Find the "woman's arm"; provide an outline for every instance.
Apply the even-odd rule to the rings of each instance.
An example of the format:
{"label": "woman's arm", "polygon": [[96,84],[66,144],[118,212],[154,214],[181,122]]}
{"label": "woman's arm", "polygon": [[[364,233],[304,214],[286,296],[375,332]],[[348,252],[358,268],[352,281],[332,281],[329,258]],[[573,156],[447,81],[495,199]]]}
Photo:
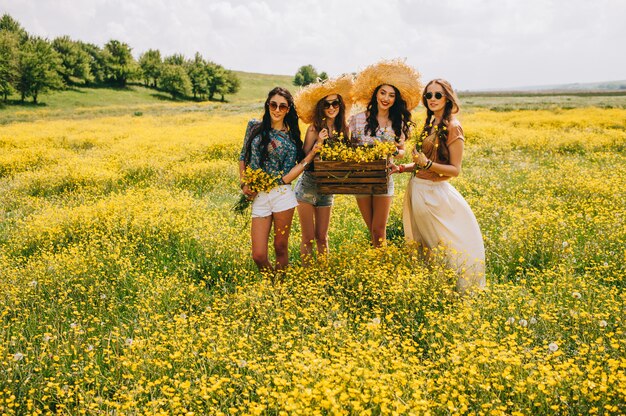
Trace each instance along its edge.
{"label": "woman's arm", "polygon": [[405,141],[403,140],[399,141],[401,142],[396,143],[397,150],[397,154],[393,157],[400,159],[405,156]]}
{"label": "woman's arm", "polygon": [[435,163],[431,161],[421,152],[415,155],[414,158],[415,163],[413,165],[417,164],[423,168],[428,166],[428,170],[444,176],[452,177],[456,177],[460,174],[464,147],[464,141],[460,139],[455,141],[449,146],[450,164]]}
{"label": "woman's arm", "polygon": [[[305,140],[303,145],[303,149],[305,153],[309,153],[312,149],[319,138],[324,140],[328,137],[328,133],[323,128],[322,132],[318,133],[314,126],[310,125],[308,128],[305,136]],[[325,137],[322,137],[325,132]]]}
{"label": "woman's arm", "polygon": [[315,144],[302,161],[294,166],[287,174],[282,177],[282,181],[286,184],[290,184],[294,180],[302,173],[308,164],[312,162],[315,156],[319,151],[322,145],[320,142],[316,142]]}

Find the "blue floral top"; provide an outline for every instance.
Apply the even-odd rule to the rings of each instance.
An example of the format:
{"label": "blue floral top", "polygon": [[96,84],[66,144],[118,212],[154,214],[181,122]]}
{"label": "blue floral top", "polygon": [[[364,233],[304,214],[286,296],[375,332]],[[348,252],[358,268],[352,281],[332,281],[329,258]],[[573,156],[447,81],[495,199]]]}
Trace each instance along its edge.
{"label": "blue floral top", "polygon": [[246,148],[248,141],[252,139],[251,155],[249,165],[252,169],[262,168],[264,171],[273,176],[282,177],[292,169],[297,164],[297,150],[296,145],[291,139],[289,132],[284,132],[272,129],[269,134],[270,136],[270,141],[268,145],[268,155],[263,166],[260,166],[260,147],[261,135],[259,134],[251,138],[250,135],[254,127],[261,122],[254,119],[249,121],[246,131],[243,146],[240,155],[239,160],[244,162]]}

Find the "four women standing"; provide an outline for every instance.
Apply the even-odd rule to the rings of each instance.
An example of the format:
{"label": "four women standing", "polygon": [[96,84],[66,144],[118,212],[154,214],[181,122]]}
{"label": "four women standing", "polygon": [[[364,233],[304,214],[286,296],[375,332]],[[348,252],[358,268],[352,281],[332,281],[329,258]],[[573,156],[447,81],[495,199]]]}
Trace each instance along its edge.
{"label": "four women standing", "polygon": [[[366,146],[378,141],[391,141],[397,146],[396,156],[403,157],[405,142],[410,135],[411,111],[421,100],[428,111],[422,134],[423,144],[414,154],[414,163],[396,166],[391,162],[391,173],[415,172],[409,183],[405,196],[403,219],[406,239],[417,242],[429,250],[442,244],[446,249],[448,262],[459,274],[458,289],[463,292],[474,286],[484,287],[484,248],[478,224],[471,210],[463,198],[446,180],[460,174],[464,138],[460,124],[453,115],[459,111],[458,100],[448,82],[439,79],[430,82],[422,95],[419,74],[403,61],[381,61],[365,69],[358,75],[353,87],[351,76],[346,76],[308,86],[297,95],[296,104],[288,91],[277,87],[268,93],[263,120],[249,122],[240,159],[240,173],[242,177],[247,166],[281,177],[278,185],[270,191],[256,195],[242,184],[243,193],[253,199],[251,236],[253,258],[260,270],[272,270],[268,257],[269,230],[274,226],[274,247],[276,254],[276,270],[288,265],[288,241],[294,208],[298,206],[302,233],[301,252],[303,264],[309,264],[315,241],[319,254],[328,251],[327,237],[333,196],[320,194],[314,177],[306,170],[294,192],[289,184],[311,163],[322,142],[351,138],[352,144]],[[370,232],[374,248],[382,245],[386,238],[385,230],[394,191],[394,178],[390,176],[387,192],[381,195],[357,195],[357,205]],[[352,100],[367,106],[366,110],[351,117],[347,125],[345,119]],[[296,106],[304,122],[309,123],[304,144],[301,140]]]}

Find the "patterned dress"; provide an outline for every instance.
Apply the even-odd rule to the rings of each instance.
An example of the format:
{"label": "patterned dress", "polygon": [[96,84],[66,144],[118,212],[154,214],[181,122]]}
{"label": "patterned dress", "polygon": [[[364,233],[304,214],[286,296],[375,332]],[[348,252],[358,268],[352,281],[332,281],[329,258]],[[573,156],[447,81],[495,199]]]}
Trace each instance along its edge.
{"label": "patterned dress", "polygon": [[261,138],[260,134],[250,138],[252,130],[261,122],[254,119],[248,123],[243,146],[239,158],[240,161],[244,161],[246,148],[249,140],[252,140],[251,155],[249,165],[252,169],[256,169],[260,168],[272,176],[281,178],[293,168],[297,162],[297,149],[296,145],[291,138],[289,132],[285,132],[272,129],[269,134],[270,136],[270,141],[268,145],[268,155],[262,167],[260,162],[261,150],[260,146]]}
{"label": "patterned dress", "polygon": [[[365,133],[365,129],[367,125],[367,117],[365,112],[361,112],[350,117],[349,122],[349,126],[353,143],[360,146],[373,145],[376,141],[383,142],[396,142],[396,136],[392,126],[387,126],[384,128],[378,128],[374,136]],[[393,176],[389,176],[387,193],[375,196],[394,196],[394,183]],[[397,144],[402,145],[406,141],[403,133]],[[358,198],[366,195],[357,195]]]}

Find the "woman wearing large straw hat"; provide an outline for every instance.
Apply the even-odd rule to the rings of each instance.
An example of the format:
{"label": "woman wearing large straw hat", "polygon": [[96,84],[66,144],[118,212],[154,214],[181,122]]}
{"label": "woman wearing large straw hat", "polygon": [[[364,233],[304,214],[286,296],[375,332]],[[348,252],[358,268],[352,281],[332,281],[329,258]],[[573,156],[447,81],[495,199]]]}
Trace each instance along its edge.
{"label": "woman wearing large straw hat", "polygon": [[[400,158],[404,153],[404,143],[409,134],[409,130],[411,123],[411,115],[410,111],[418,105],[421,95],[421,85],[419,73],[414,69],[401,60],[390,60],[377,63],[366,68],[358,74],[353,90],[353,100],[367,107],[365,111],[350,117],[349,125],[353,143],[357,145],[370,145],[377,141],[390,141],[395,143],[397,147],[397,154]],[[357,203],[364,220],[371,234],[373,247],[379,247],[386,239],[386,226],[391,206],[394,189],[393,177],[390,177],[387,193],[380,195],[357,195]]]}
{"label": "woman wearing large straw hat", "polygon": [[[343,139],[348,140],[349,134],[346,118],[351,105],[350,99],[353,80],[351,74],[309,85],[298,93],[295,98],[295,103],[301,120],[309,125],[306,133],[303,148],[306,153],[316,144],[328,139],[337,140]],[[310,164],[296,185],[295,192],[298,203],[298,212],[302,231],[301,250],[301,256],[303,264],[309,264],[313,250],[313,242],[316,243],[318,254],[326,253],[328,249],[328,232],[333,201],[333,195],[325,195],[319,193],[315,177],[310,173],[313,168]]]}
{"label": "woman wearing large straw hat", "polygon": [[464,147],[464,137],[462,127],[454,115],[459,111],[458,99],[450,84],[442,79],[435,79],[427,84],[423,97],[423,104],[428,109],[422,133],[417,139],[420,143],[413,156],[414,163],[396,166],[393,171],[401,172],[414,172],[405,194],[403,217],[405,235],[408,240],[417,242],[427,249],[432,249],[439,246],[445,246],[447,261],[459,274],[457,289],[461,292],[465,292],[473,287],[481,288],[485,286],[484,266],[485,256],[483,240],[477,221],[468,204],[448,180],[460,174]]}

